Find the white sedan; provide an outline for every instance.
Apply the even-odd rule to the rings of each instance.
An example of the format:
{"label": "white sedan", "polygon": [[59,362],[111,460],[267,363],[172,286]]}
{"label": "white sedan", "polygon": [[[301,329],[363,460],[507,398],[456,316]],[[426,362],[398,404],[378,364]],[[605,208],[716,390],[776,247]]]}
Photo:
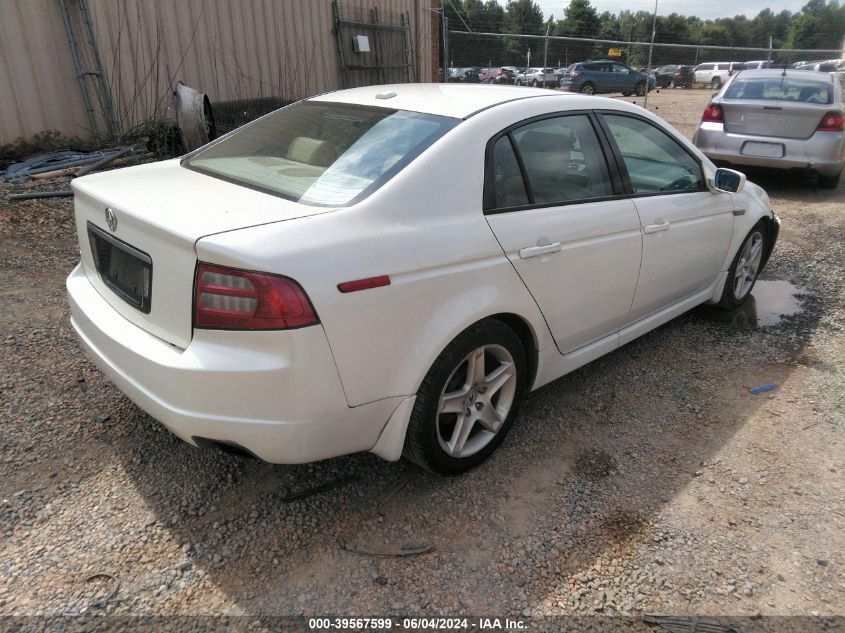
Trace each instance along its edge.
{"label": "white sedan", "polygon": [[186,442],[246,452],[273,463],[302,463],[365,450],[392,461],[403,456],[440,473],[458,473],[479,464],[501,443],[515,419],[523,395],[611,351],[696,306],[708,302],[732,309],[746,300],[775,243],[780,225],[764,191],[731,170],[719,169],[663,120],[636,106],[612,99],[513,87],[428,84],[364,87],[318,96],[278,110],[182,158],[87,176],[73,182],[81,262],[67,278],[73,325],[90,356],[121,391]]}

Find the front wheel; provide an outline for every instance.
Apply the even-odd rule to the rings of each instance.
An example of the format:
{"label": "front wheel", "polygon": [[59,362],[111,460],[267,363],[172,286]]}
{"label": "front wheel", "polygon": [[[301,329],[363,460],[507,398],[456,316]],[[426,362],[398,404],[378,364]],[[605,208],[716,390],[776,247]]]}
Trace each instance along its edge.
{"label": "front wheel", "polygon": [[635,92],[637,96],[644,96],[646,92],[646,86],[644,82],[642,82],[636,85]]}
{"label": "front wheel", "polygon": [[580,91],[581,93],[590,95],[595,94],[595,87],[594,85],[590,83],[586,83],[581,87]]}
{"label": "front wheel", "polygon": [[669,84],[669,86],[671,89],[675,89],[677,87],[676,82],[674,79],[672,79]]}
{"label": "front wheel", "polygon": [[752,228],[736,255],[731,265],[719,305],[721,307],[728,310],[737,308],[748,299],[759,275],[766,245],[766,225],[761,221]]}
{"label": "front wheel", "polygon": [[476,466],[486,459],[503,441],[515,419],[527,383],[527,362],[520,338],[508,327],[497,320],[485,320],[465,330],[440,354],[423,381],[410,419],[403,452],[406,458],[427,470],[444,474],[458,474]]}

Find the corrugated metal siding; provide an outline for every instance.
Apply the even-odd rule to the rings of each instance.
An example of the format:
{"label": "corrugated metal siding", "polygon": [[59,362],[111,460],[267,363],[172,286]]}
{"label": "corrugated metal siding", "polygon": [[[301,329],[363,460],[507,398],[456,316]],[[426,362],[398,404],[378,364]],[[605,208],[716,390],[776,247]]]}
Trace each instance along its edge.
{"label": "corrugated metal siding", "polygon": [[[330,0],[88,0],[97,42],[120,128],[124,132],[151,119],[172,116],[172,88],[177,79],[208,94],[212,102],[269,97],[296,99],[342,87]],[[89,128],[57,0],[0,0],[0,81],[4,87],[0,101],[0,145],[50,128],[66,134],[85,136]],[[377,5],[382,19],[408,11],[417,79],[431,77],[430,46],[430,0],[342,0],[341,7],[367,9]],[[70,9],[76,8],[76,0],[66,0]]]}
{"label": "corrugated metal siding", "polygon": [[87,136],[89,127],[61,15],[56,0],[0,0],[0,107],[0,145],[13,142],[19,137],[30,137],[40,132],[57,130],[68,136]]}

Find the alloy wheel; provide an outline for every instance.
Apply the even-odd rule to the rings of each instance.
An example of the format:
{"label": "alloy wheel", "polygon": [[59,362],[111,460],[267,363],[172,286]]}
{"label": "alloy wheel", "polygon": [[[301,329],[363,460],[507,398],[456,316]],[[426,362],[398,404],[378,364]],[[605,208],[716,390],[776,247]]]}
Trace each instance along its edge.
{"label": "alloy wheel", "polygon": [[754,231],[747,239],[743,246],[739,260],[737,261],[733,283],[734,293],[734,297],[736,301],[742,301],[750,291],[753,286],[759,271],[762,258],[764,242],[762,233],[759,231]]}
{"label": "alloy wheel", "polygon": [[495,438],[511,411],[517,388],[517,374],[514,359],[506,348],[496,343],[479,346],[464,357],[448,378],[439,399],[437,413],[437,438],[440,446],[450,457],[459,458],[468,457],[480,451]]}

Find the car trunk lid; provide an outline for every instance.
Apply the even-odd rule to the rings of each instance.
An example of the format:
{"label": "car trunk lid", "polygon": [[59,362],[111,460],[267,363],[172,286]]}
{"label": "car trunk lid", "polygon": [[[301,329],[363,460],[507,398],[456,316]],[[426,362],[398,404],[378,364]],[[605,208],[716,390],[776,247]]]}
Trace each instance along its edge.
{"label": "car trunk lid", "polygon": [[725,130],[730,133],[786,138],[805,139],[812,136],[825,113],[834,108],[829,104],[793,103],[785,101],[726,100],[721,103],[724,112]]}
{"label": "car trunk lid", "polygon": [[132,323],[175,346],[185,349],[192,338],[193,289],[196,261],[195,242],[208,235],[334,210],[330,208],[303,205],[184,168],[177,159],[91,175],[74,181],[76,225],[83,267],[90,281],[111,306]]}

